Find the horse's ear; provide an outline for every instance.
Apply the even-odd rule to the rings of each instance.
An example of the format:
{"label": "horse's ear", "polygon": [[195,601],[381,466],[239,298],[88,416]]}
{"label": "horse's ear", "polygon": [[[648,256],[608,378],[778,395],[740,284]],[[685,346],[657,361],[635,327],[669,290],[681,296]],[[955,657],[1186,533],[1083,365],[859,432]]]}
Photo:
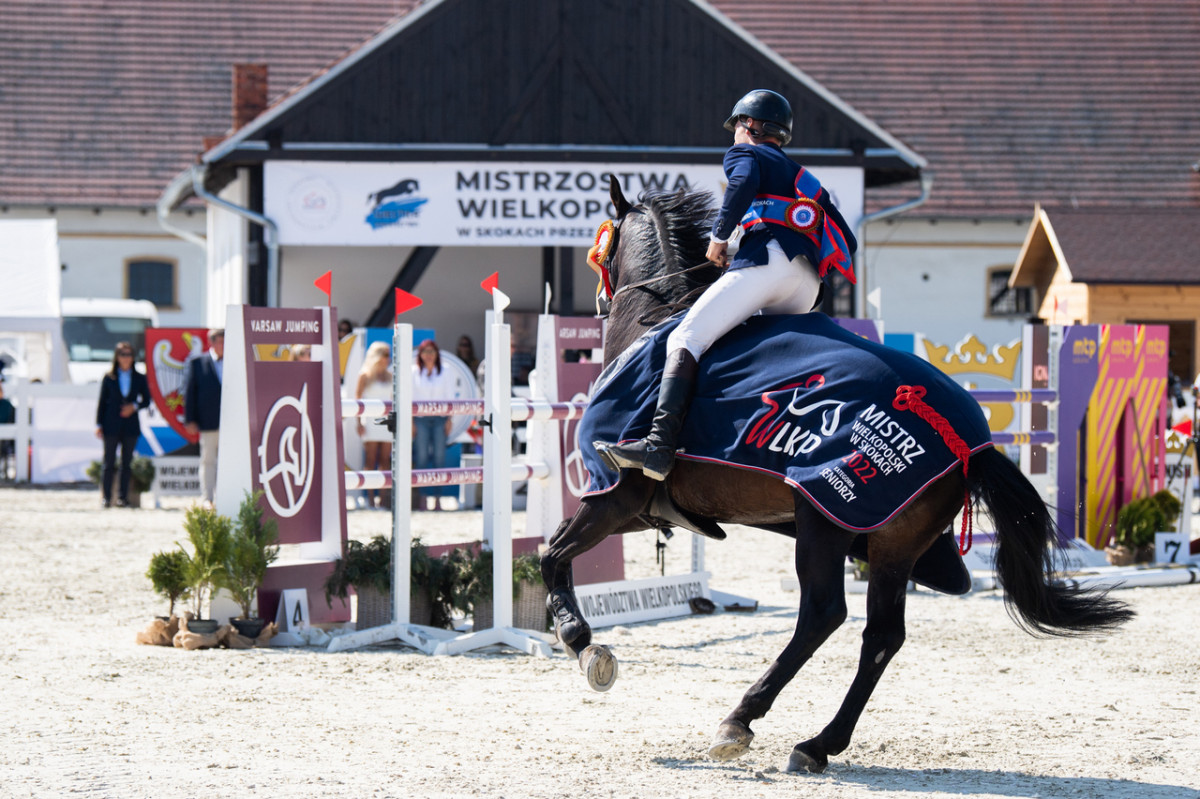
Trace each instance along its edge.
{"label": "horse's ear", "polygon": [[632,207],[623,194],[621,187],[617,178],[610,174],[610,197],[616,211],[616,218],[619,219],[624,217]]}

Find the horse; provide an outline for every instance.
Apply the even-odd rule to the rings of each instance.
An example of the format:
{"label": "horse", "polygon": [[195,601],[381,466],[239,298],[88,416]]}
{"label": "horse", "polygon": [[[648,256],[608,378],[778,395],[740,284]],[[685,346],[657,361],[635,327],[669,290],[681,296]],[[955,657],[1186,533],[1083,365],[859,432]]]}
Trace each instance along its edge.
{"label": "horse", "polygon": [[[753,739],[752,722],[766,715],[783,688],[847,617],[843,566],[857,538],[869,566],[866,621],[857,671],[835,717],[816,735],[794,745],[786,770],[819,773],[849,745],[854,728],[876,684],[905,640],[905,598],[914,565],[973,503],[985,504],[996,527],[996,571],[1010,617],[1030,634],[1050,636],[1097,635],[1114,630],[1133,616],[1131,609],[1104,593],[1063,586],[1051,580],[1058,559],[1057,528],[1040,495],[1010,459],[989,444],[969,456],[968,470],[956,469],[937,479],[884,525],[864,534],[841,527],[817,509],[804,494],[777,477],[721,464],[679,459],[662,485],[634,470],[624,470],[617,485],[606,493],[585,496],[577,511],[556,529],[539,563],[556,632],[596,690],[606,690],[616,678],[617,662],[607,647],[595,644],[574,592],[571,562],[609,536],[652,528],[651,504],[660,485],[678,508],[696,518],[767,529],[795,538],[795,569],[801,590],[795,633],[778,657],[719,725],[708,755],[717,760],[733,760],[747,751]],[[644,196],[633,206],[613,178],[609,191],[616,213],[601,270],[611,295],[604,351],[605,368],[667,312],[688,306],[722,271],[704,260],[713,210],[710,193],[690,190]],[[964,390],[962,402],[978,405]]]}

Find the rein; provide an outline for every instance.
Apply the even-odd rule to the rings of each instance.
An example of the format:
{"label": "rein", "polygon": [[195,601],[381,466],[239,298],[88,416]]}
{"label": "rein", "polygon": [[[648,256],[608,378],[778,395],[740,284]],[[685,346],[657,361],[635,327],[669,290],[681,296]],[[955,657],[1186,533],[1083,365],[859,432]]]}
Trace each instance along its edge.
{"label": "rein", "polygon": [[[613,293],[608,302],[610,307],[623,292],[634,289],[644,289],[651,293],[646,287],[656,282],[685,275],[689,273],[713,266],[712,262],[706,260],[681,270],[660,275],[620,287]],[[670,304],[665,303],[657,310],[667,310],[667,317],[680,309],[689,306],[694,299],[693,295],[698,295],[708,286],[699,286],[690,292],[681,300]],[[638,322],[645,324],[645,317]]]}

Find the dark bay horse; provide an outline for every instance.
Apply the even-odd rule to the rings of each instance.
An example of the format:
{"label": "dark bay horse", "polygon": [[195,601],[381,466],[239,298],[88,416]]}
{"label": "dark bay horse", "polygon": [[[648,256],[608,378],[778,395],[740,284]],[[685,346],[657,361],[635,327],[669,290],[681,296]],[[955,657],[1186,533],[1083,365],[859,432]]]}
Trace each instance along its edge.
{"label": "dark bay horse", "polygon": [[[869,573],[867,615],[858,670],[836,715],[819,734],[794,746],[787,770],[821,772],[831,756],[844,751],[873,689],[905,639],[905,592],[915,563],[953,522],[964,504],[965,488],[989,509],[997,531],[996,568],[1011,617],[1031,633],[1063,636],[1110,631],[1134,615],[1125,605],[1102,594],[1055,586],[1050,579],[1054,569],[1056,528],[1042,499],[1017,466],[991,446],[970,456],[967,478],[957,468],[935,482],[885,525],[865,535]],[[801,590],[798,618],[793,637],[778,657],[719,726],[710,756],[730,760],[746,752],[754,736],[749,725],[767,713],[780,692],[847,616],[844,588],[844,562],[858,533],[837,526],[787,483],[770,475],[711,463],[678,460],[665,485],[677,508],[714,521],[761,527],[795,537],[795,567]],[[610,192],[617,212],[613,242],[603,263],[613,294],[604,350],[606,366],[662,316],[662,306],[685,306],[720,273],[716,266],[704,266],[712,211],[708,193],[684,192],[654,196],[632,207],[614,179]],[[646,514],[658,483],[628,469],[612,491],[586,497],[578,511],[557,529],[540,563],[550,593],[548,603],[563,644],[589,672],[589,682],[604,691],[615,677],[616,663],[606,648],[591,644],[591,630],[581,612],[572,585],[571,561],[609,536],[648,528]]]}

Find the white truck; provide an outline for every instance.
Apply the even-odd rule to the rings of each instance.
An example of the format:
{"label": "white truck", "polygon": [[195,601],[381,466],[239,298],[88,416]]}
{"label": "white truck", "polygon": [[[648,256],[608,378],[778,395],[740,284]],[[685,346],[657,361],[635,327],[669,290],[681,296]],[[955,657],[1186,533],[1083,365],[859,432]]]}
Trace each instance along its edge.
{"label": "white truck", "polygon": [[110,370],[116,344],[127,340],[134,346],[136,362],[145,364],[145,329],[158,326],[157,310],[154,304],[146,300],[91,298],[63,298],[61,302],[62,335],[68,356],[68,369],[70,381],[77,384],[99,382],[104,374]]}

